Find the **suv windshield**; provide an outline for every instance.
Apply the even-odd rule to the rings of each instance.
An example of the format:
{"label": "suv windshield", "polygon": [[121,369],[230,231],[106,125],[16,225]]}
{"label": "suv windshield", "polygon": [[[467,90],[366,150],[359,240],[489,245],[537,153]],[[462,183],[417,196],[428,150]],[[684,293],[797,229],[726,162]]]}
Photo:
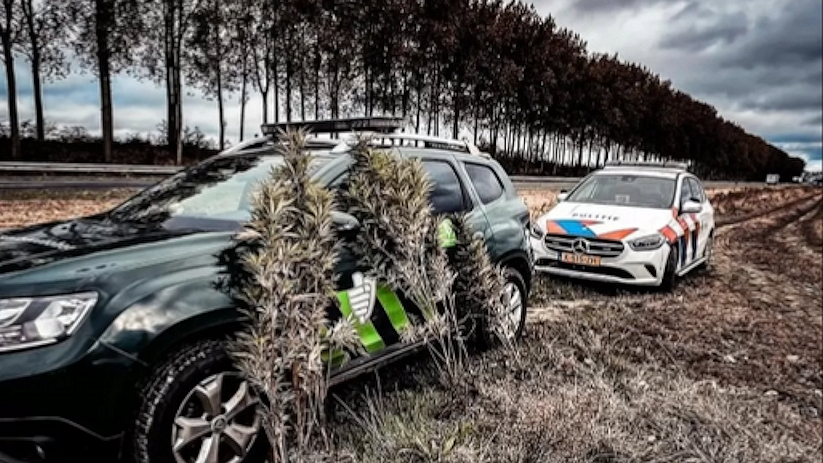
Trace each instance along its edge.
{"label": "suv windshield", "polygon": [[[143,191],[112,210],[107,216],[111,221],[156,224],[175,219],[181,224],[197,228],[210,228],[208,225],[234,224],[250,219],[251,196],[261,181],[267,177],[272,170],[283,163],[282,157],[268,152],[255,155],[241,155],[214,158],[185,170]],[[316,156],[310,168],[313,172],[334,158],[327,156]]]}
{"label": "suv windshield", "polygon": [[626,174],[598,174],[591,176],[571,192],[566,201],[570,202],[652,208],[669,208],[673,204],[676,180],[671,178]]}

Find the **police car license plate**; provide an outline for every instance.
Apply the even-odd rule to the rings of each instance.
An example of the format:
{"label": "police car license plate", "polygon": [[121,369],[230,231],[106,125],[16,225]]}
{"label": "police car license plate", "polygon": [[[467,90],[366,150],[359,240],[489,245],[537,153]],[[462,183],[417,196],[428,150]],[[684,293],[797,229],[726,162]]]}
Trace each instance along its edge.
{"label": "police car license plate", "polygon": [[561,253],[560,260],[565,263],[581,265],[594,266],[601,266],[601,257],[583,254],[565,253]]}

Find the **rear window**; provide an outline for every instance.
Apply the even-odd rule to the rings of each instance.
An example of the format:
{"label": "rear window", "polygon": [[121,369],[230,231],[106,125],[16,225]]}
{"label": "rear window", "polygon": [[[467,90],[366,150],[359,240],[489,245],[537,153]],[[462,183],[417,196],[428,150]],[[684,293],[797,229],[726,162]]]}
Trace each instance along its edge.
{"label": "rear window", "polygon": [[501,181],[493,170],[489,167],[484,165],[469,163],[464,163],[465,167],[470,179],[476,190],[483,204],[488,204],[496,200],[502,196],[504,192],[504,188]]}
{"label": "rear window", "polygon": [[442,161],[424,160],[423,165],[433,185],[433,189],[430,196],[431,203],[433,208],[436,213],[452,213],[464,211],[466,208],[465,196],[464,198],[462,187],[457,174],[451,164]]}

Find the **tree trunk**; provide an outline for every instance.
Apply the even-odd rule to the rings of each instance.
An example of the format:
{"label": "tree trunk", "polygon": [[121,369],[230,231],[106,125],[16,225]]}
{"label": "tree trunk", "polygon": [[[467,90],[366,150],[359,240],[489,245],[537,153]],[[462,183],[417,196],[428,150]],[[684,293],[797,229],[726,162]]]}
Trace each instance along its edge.
{"label": "tree trunk", "polygon": [[34,100],[35,104],[36,136],[38,141],[43,141],[45,137],[44,132],[44,121],[41,82],[40,72],[41,68],[41,60],[39,38],[35,29],[33,0],[24,0],[22,4],[31,51],[31,65]]}
{"label": "tree trunk", "polygon": [[321,99],[320,90],[320,71],[322,63],[322,57],[320,49],[319,38],[315,46],[314,67],[314,94],[315,98],[314,111],[314,116],[315,120],[320,120],[320,97]]}
{"label": "tree trunk", "polygon": [[279,115],[280,91],[278,76],[278,59],[275,57],[273,61],[273,72],[274,94],[274,105],[273,109],[274,113],[274,122],[278,124],[280,120]]}
{"label": "tree trunk", "polygon": [[108,28],[112,18],[110,9],[111,5],[107,0],[96,0],[96,27],[97,61],[100,85],[101,123],[103,142],[104,162],[111,162],[113,158],[112,148],[113,138],[113,117],[111,91],[110,60],[108,37],[109,32]]}
{"label": "tree trunk", "polygon": [[240,118],[239,141],[243,142],[244,138],[244,134],[245,114],[247,98],[247,80],[248,82],[247,65],[248,61],[244,57],[243,64],[243,71],[241,89],[241,109]]}
{"label": "tree trunk", "polygon": [[225,147],[225,132],[226,124],[224,114],[223,92],[222,85],[222,74],[218,64],[218,68],[216,76],[217,78],[217,91],[218,109],[220,126],[219,133],[219,145],[221,152]]}
{"label": "tree trunk", "polygon": [[[21,153],[17,100],[16,83],[14,71],[14,65],[10,31],[4,30],[2,36],[2,42],[6,72],[7,88],[7,96],[11,137],[11,158],[18,161],[21,157]],[[6,11],[7,18],[10,18],[10,11]]]}

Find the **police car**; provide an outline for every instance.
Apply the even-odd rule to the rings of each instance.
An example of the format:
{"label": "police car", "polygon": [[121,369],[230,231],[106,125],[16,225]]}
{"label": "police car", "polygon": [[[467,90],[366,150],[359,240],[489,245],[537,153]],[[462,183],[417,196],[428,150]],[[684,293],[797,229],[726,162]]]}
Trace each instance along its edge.
{"label": "police car", "polygon": [[569,192],[559,194],[557,206],[531,223],[530,242],[535,256],[535,271],[575,278],[633,285],[658,286],[670,289],[677,278],[696,268],[708,265],[712,254],[715,226],[714,209],[708,199],[701,181],[681,163],[661,163],[613,162],[587,176]]}

